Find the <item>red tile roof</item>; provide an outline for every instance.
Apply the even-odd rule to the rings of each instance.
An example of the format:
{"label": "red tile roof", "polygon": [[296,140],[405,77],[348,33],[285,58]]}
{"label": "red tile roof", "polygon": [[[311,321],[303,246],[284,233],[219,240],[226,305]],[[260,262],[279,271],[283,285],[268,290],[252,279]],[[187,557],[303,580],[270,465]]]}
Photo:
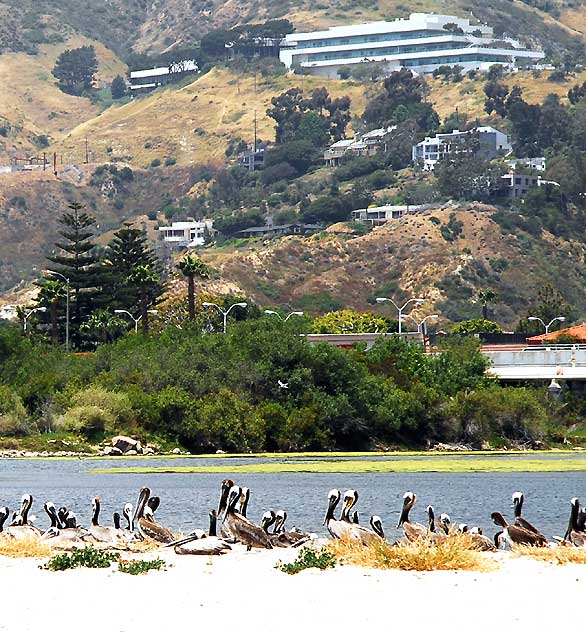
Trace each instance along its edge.
{"label": "red tile roof", "polygon": [[570,327],[546,334],[540,334],[540,335],[527,338],[527,344],[540,344],[545,341],[554,341],[560,335],[567,335],[577,339],[581,342],[586,342],[586,323],[576,326]]}

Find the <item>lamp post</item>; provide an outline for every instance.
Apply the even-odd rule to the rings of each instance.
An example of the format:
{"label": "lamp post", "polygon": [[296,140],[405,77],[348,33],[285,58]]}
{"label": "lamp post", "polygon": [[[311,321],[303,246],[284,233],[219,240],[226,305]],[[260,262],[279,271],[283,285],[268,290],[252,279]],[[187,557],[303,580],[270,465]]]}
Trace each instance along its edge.
{"label": "lamp post", "polygon": [[545,330],[545,332],[546,336],[549,332],[551,326],[555,321],[563,322],[566,320],[565,317],[561,316],[553,318],[550,322],[546,324],[540,317],[529,316],[527,320],[530,321],[537,321],[541,323]]}
{"label": "lamp post", "polygon": [[46,312],[48,308],[44,307],[36,307],[38,308],[34,308],[25,315],[23,319],[23,331],[24,335],[26,335],[27,329],[27,325],[29,317],[36,312]]}
{"label": "lamp post", "polygon": [[273,310],[264,309],[264,314],[269,315],[274,315],[278,317],[282,322],[286,322],[293,316],[297,316],[302,317],[305,313],[301,311],[293,311],[288,314],[285,318],[279,313]]}
{"label": "lamp post", "polygon": [[66,283],[66,339],[65,344],[67,353],[69,350],[69,339],[70,317],[70,279],[61,273],[51,270],[45,270],[46,275],[56,276],[62,278]]}
{"label": "lamp post", "polygon": [[409,315],[408,316],[417,326],[417,333],[421,333],[425,336],[427,332],[426,322],[431,319],[439,318],[439,314],[432,314],[427,316],[420,321],[417,321],[413,316]]}
{"label": "lamp post", "polygon": [[223,333],[226,334],[227,322],[227,318],[232,309],[236,307],[247,308],[247,302],[240,302],[232,304],[225,312],[220,306],[216,305],[218,304],[207,302],[202,303],[203,307],[215,307],[223,316]]}
{"label": "lamp post", "polygon": [[412,303],[419,305],[424,303],[424,298],[412,298],[407,301],[400,307],[395,303],[393,299],[385,297],[376,298],[376,303],[381,304],[387,302],[391,302],[398,312],[398,333],[401,334],[402,332],[402,320],[403,312],[408,305]]}
{"label": "lamp post", "polygon": [[[129,316],[134,322],[135,330],[135,334],[139,333],[138,332],[138,325],[142,318],[142,315],[137,318],[134,317],[133,314],[126,310],[116,309],[118,310],[114,310],[114,313],[119,314],[125,314]],[[147,313],[155,315],[159,314],[157,310],[147,310]]]}

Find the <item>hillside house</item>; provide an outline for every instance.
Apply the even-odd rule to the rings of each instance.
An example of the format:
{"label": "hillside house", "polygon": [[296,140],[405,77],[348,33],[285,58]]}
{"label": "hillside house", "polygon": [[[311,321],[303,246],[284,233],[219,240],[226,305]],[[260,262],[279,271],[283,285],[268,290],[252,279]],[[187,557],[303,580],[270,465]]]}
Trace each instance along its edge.
{"label": "hillside house", "polygon": [[372,156],[379,152],[383,152],[388,150],[388,144],[394,130],[396,130],[396,126],[385,128],[379,128],[365,133],[361,135],[357,135],[352,139],[344,139],[332,144],[324,153],[324,160],[328,166],[338,166],[344,156],[348,155],[361,156]]}
{"label": "hillside house", "polygon": [[374,206],[362,209],[352,211],[352,217],[353,221],[369,223],[373,226],[381,225],[389,221],[401,218],[405,215],[415,213],[433,208],[435,205],[426,204],[421,205],[390,205]]}
{"label": "hillside house", "polygon": [[174,222],[169,226],[159,227],[158,231],[160,232],[162,240],[172,247],[177,248],[188,248],[202,246],[205,244],[206,237],[213,235],[218,232],[213,229],[213,220],[205,220],[201,221],[196,221]]}
{"label": "hillside house", "polygon": [[130,72],[129,81],[129,88],[132,95],[144,94],[152,91],[159,87],[181,79],[185,76],[199,72],[199,68],[195,60],[184,60],[179,62],[175,62],[168,65],[155,68],[134,71]]}
{"label": "hillside house", "polygon": [[541,51],[529,50],[516,40],[510,38],[494,37],[492,28],[484,25],[470,24],[470,20],[448,15],[413,13],[408,18],[332,27],[326,30],[310,32],[296,32],[286,35],[281,44],[280,59],[290,69],[299,68],[304,72],[323,77],[338,78],[341,68],[350,69],[366,63],[383,64],[389,74],[402,68],[408,68],[419,74],[431,73],[442,66],[460,66],[464,72],[471,70],[486,70],[495,64],[514,68],[519,60],[525,64],[538,62],[546,56]]}
{"label": "hillside house", "polygon": [[428,137],[412,147],[412,157],[413,163],[418,165],[427,171],[432,171],[437,163],[454,152],[464,150],[463,146],[468,142],[473,146],[472,141],[477,141],[470,150],[488,160],[506,155],[513,150],[507,135],[490,126],[482,126],[466,131],[454,130],[449,133],[437,134],[434,138]]}
{"label": "hillside house", "polygon": [[313,234],[323,229],[321,225],[316,224],[298,223],[291,223],[293,224],[275,225],[270,224],[263,226],[251,227],[237,232],[236,236],[243,238],[266,237],[294,235],[298,235],[303,236]]}

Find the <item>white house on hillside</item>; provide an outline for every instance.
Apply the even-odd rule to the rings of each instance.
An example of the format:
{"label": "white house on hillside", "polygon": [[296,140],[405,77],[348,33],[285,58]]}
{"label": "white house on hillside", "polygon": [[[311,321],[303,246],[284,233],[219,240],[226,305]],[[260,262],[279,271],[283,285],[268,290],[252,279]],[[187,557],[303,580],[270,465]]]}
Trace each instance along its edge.
{"label": "white house on hillside", "polygon": [[174,222],[169,226],[159,227],[159,231],[164,241],[173,247],[181,248],[190,247],[202,246],[205,242],[206,235],[212,235],[214,232],[212,219],[211,220],[197,221]]}
{"label": "white house on hillside", "polygon": [[129,85],[131,94],[142,94],[153,90],[161,86],[176,80],[188,74],[198,73],[199,68],[195,60],[186,60],[172,63],[167,66],[135,71],[130,72]]}
{"label": "white house on hillside", "polygon": [[333,27],[323,31],[287,34],[281,45],[280,59],[289,68],[301,67],[305,71],[318,76],[337,78],[342,67],[351,67],[364,63],[383,63],[389,73],[406,66],[419,74],[430,73],[442,66],[460,66],[465,71],[476,69],[485,70],[494,64],[516,67],[518,60],[529,64],[544,59],[544,52],[525,49],[517,40],[494,38],[492,27],[471,24],[469,20],[447,15],[412,13],[409,18]]}
{"label": "white house on hillside", "polygon": [[394,130],[396,130],[396,126],[380,128],[367,132],[361,135],[357,135],[352,139],[343,139],[332,144],[324,153],[324,159],[327,165],[333,166],[338,165],[342,158],[347,154],[358,156],[372,156],[381,151],[387,151],[389,141]]}
{"label": "white house on hillside", "polygon": [[488,160],[493,159],[500,155],[504,156],[511,152],[512,148],[507,135],[490,126],[483,126],[467,131],[454,130],[450,133],[437,134],[434,138],[428,137],[412,147],[412,161],[429,171],[433,170],[437,162],[441,160],[457,149],[474,135],[478,141],[478,145],[475,151]]}

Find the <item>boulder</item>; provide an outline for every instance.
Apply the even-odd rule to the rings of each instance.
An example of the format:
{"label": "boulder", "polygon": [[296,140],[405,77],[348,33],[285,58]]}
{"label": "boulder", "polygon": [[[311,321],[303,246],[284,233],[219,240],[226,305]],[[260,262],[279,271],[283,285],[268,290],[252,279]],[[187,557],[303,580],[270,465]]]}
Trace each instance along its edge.
{"label": "boulder", "polygon": [[102,454],[105,456],[120,456],[123,454],[121,450],[119,448],[111,446],[108,446],[103,449]]}
{"label": "boulder", "polygon": [[127,450],[124,454],[124,456],[134,456],[138,455],[138,452],[136,450],[130,449],[131,450]]}
{"label": "boulder", "polygon": [[155,454],[155,450],[151,447],[148,447],[148,446],[143,450],[143,454],[146,455],[153,455]]}
{"label": "boulder", "polygon": [[113,438],[111,442],[113,447],[119,449],[122,453],[126,454],[128,451],[133,450],[138,454],[139,448],[142,453],[142,447],[140,441],[133,439],[130,437],[120,435]]}
{"label": "boulder", "polygon": [[182,453],[181,452],[180,448],[176,448],[172,450],[172,454],[178,455]]}

